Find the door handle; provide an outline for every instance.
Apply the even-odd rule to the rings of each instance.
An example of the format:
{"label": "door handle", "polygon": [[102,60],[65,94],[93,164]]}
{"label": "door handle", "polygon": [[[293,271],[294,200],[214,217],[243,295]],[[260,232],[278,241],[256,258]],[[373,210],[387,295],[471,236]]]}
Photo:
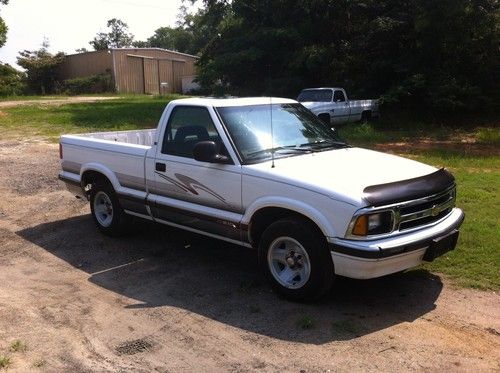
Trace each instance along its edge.
{"label": "door handle", "polygon": [[156,161],[155,167],[156,171],[165,172],[166,172],[166,165],[165,163],[157,162]]}

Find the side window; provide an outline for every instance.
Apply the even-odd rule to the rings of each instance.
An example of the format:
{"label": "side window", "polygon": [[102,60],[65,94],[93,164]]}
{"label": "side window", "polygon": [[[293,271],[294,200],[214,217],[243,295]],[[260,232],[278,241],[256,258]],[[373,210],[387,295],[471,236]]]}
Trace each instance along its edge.
{"label": "side window", "polygon": [[343,92],[344,91],[339,90],[335,90],[334,95],[334,102],[342,102],[346,101],[345,96]]}
{"label": "side window", "polygon": [[172,155],[184,157],[193,158],[193,148],[198,142],[205,141],[213,141],[220,145],[221,141],[213,122],[207,109],[203,107],[187,106],[177,106],[172,112],[169,119],[165,133],[162,146],[162,153]]}

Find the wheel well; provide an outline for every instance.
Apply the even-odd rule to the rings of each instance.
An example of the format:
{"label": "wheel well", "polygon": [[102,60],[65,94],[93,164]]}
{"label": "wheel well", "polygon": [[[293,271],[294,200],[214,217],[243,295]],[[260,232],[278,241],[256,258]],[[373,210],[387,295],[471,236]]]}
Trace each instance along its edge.
{"label": "wheel well", "polygon": [[326,113],[322,113],[318,115],[318,118],[327,124],[330,124],[330,119],[331,121],[330,114]]}
{"label": "wheel well", "polygon": [[283,208],[273,207],[266,207],[255,212],[251,219],[249,226],[249,235],[250,241],[253,247],[257,247],[260,241],[262,235],[268,226],[275,222],[284,218],[294,218],[302,220],[306,224],[310,225],[314,229],[320,234],[324,234],[314,221],[302,214],[295,211]]}
{"label": "wheel well", "polygon": [[371,117],[371,115],[372,111],[370,110],[367,110],[363,111],[361,116],[363,120],[364,119],[370,119]]}
{"label": "wheel well", "polygon": [[[108,178],[103,174],[97,171],[89,170],[83,173],[81,178],[81,182],[84,189],[86,194],[88,194],[93,184],[99,181],[107,182],[111,184]],[[90,183],[91,187],[87,189],[87,187]]]}

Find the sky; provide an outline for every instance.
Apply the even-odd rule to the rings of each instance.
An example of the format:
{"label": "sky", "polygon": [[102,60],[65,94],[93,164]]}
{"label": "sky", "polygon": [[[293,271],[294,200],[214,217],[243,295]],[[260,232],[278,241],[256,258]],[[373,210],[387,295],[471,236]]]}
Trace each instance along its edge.
{"label": "sky", "polygon": [[0,7],[0,14],[8,26],[7,42],[0,50],[0,62],[8,63],[17,68],[16,59],[20,50],[38,50],[46,36],[50,44],[49,51],[53,53],[61,51],[67,54],[75,53],[75,49],[82,48],[93,49],[88,43],[100,31],[107,31],[106,24],[109,19],[118,18],[127,23],[129,27],[129,31],[135,36],[135,40],[146,40],[157,28],[165,26],[175,26],[177,17],[182,0],[10,0],[8,5]]}

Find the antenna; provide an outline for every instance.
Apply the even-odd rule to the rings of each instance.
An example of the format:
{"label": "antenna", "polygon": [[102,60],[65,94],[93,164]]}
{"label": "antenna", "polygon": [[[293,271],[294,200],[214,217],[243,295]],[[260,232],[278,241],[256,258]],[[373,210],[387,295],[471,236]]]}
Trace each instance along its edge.
{"label": "antenna", "polygon": [[271,141],[272,153],[271,151],[272,157],[272,163],[271,167],[273,168],[275,167],[274,160],[274,152],[275,154],[274,147],[274,143],[273,128],[272,109],[272,96],[269,97],[270,104],[270,108],[271,132]]}
{"label": "antenna", "polygon": [[272,161],[271,168],[275,168],[274,157],[275,153],[274,148],[274,138],[272,110],[272,95],[271,68],[271,64],[268,64],[268,82],[269,88],[268,86],[269,92],[269,98],[270,118],[271,139],[271,151]]}

